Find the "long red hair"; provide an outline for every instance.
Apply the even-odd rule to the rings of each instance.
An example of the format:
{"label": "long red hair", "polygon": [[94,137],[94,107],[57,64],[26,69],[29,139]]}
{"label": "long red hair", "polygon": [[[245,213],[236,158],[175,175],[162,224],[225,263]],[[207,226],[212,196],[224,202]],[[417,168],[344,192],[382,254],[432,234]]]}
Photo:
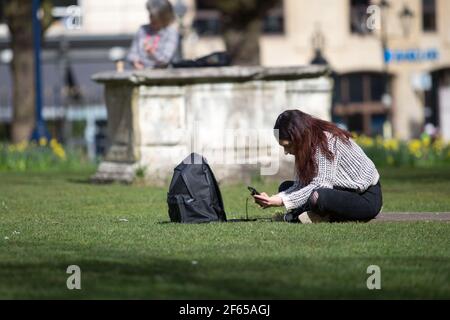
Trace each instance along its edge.
{"label": "long red hair", "polygon": [[345,143],[350,143],[348,139],[352,136],[349,132],[338,127],[333,123],[315,118],[310,115],[299,110],[287,110],[278,116],[273,130],[278,130],[278,140],[289,140],[295,147],[295,161],[297,174],[301,182],[305,184],[309,184],[317,174],[318,169],[315,159],[316,150],[319,148],[329,161],[333,160],[334,154],[329,150],[327,138],[324,132],[328,132],[340,139]]}

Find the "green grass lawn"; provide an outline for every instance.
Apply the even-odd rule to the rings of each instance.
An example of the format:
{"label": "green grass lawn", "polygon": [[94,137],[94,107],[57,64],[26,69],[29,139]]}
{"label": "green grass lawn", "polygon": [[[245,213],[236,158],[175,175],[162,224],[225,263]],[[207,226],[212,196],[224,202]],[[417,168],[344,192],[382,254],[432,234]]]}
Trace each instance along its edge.
{"label": "green grass lawn", "polygon": [[[146,299],[229,298],[284,299],[315,298],[450,298],[450,223],[426,222],[364,224],[360,223],[303,225],[262,222],[194,225],[165,224],[168,218],[165,200],[166,189],[114,184],[110,185],[92,185],[86,182],[91,172],[62,174],[52,173],[0,173],[0,298],[90,298],[142,298]],[[450,168],[435,169],[391,169],[381,171],[384,196],[384,211],[450,211]],[[243,185],[222,187],[225,204],[230,218],[244,216],[247,189]],[[67,290],[66,284],[68,265],[79,265],[82,272],[81,282],[82,290]],[[368,290],[366,285],[368,265],[378,265],[381,269],[381,290]],[[270,216],[275,210],[262,210],[250,203],[249,210],[250,216]],[[259,190],[275,193],[276,183],[254,183]]]}

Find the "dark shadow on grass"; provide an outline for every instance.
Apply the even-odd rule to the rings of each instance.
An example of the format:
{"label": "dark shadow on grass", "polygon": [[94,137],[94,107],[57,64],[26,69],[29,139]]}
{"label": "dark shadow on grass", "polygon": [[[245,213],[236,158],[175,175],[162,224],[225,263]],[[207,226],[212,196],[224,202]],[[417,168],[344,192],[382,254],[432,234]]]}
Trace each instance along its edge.
{"label": "dark shadow on grass", "polygon": [[69,178],[68,180],[67,178],[67,182],[76,184],[80,184],[98,186],[105,186],[116,185],[129,186],[133,183],[114,181],[116,180],[99,180],[90,178],[86,178],[80,179]]}
{"label": "dark shadow on grass", "polygon": [[[275,220],[271,218],[247,218],[249,219],[243,218],[233,218],[231,219],[227,219],[227,221],[215,221],[211,222],[197,223],[198,224],[202,224],[207,225],[205,224],[225,223],[232,223],[251,222],[281,222]],[[172,224],[176,225],[177,224],[181,225],[183,224],[179,222],[165,221],[159,221],[155,224],[162,224],[160,225],[168,224]]]}
{"label": "dark shadow on grass", "polygon": [[[194,257],[185,260],[156,257],[109,257],[104,259],[75,259],[52,263],[0,263],[0,280],[2,284],[1,294],[8,292],[15,298],[38,298],[135,299],[257,299],[364,298],[450,298],[450,288],[442,282],[448,275],[450,259],[439,257],[398,257],[392,258],[378,257],[326,258],[322,257],[292,260],[288,258],[263,258],[255,259],[229,258],[224,255],[213,259],[204,260]],[[366,287],[366,268],[375,262],[379,263],[386,275],[382,290],[369,291]],[[70,291],[66,289],[67,267],[73,263],[80,267],[82,275],[82,291]],[[435,277],[434,272],[441,272],[440,277]],[[39,288],[38,293],[33,293],[35,288]],[[135,261],[126,263],[131,258]],[[409,282],[414,277],[414,283]]]}
{"label": "dark shadow on grass", "polygon": [[92,181],[88,178],[82,179],[76,179],[70,178],[66,180],[70,183],[79,184],[86,184],[93,185]]}

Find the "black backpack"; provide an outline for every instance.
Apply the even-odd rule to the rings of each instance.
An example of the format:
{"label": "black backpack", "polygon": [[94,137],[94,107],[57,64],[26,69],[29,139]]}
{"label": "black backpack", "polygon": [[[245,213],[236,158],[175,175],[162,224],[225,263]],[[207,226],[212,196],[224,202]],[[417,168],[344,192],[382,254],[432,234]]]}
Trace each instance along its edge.
{"label": "black backpack", "polygon": [[193,152],[186,158],[175,168],[167,197],[169,215],[171,222],[192,223],[214,222],[219,221],[226,222],[226,215],[219,187],[212,171],[205,158]]}

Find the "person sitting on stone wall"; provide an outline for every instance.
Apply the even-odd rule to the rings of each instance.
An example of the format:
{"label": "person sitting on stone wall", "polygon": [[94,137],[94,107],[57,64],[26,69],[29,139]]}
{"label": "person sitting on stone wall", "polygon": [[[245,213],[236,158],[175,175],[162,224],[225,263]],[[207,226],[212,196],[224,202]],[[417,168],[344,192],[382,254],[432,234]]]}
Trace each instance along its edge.
{"label": "person sitting on stone wall", "polygon": [[179,39],[179,35],[174,23],[175,17],[172,5],[168,0],[147,0],[146,7],[149,13],[150,23],[141,26],[138,30],[133,40],[131,47],[127,56],[127,61],[131,63],[134,68],[140,70],[146,68],[163,68],[169,65],[176,53]]}

